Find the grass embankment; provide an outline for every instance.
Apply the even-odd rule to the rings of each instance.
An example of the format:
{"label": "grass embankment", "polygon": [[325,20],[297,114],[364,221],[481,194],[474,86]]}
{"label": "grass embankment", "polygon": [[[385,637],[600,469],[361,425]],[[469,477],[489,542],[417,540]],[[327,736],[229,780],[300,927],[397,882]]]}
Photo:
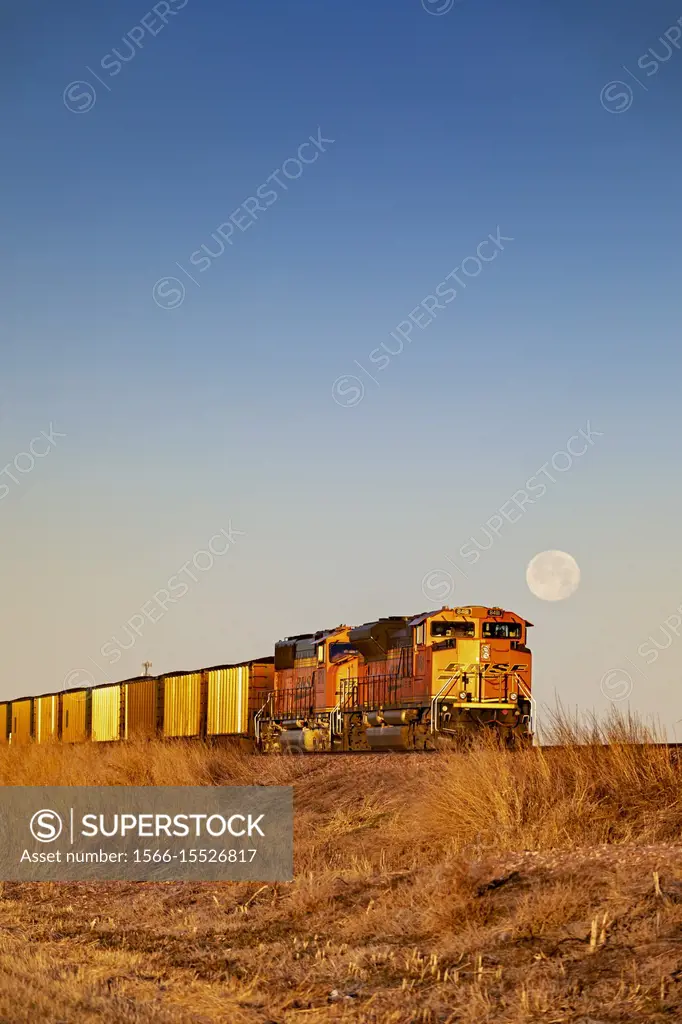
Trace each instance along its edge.
{"label": "grass embankment", "polygon": [[296,879],[292,884],[218,883],[3,884],[0,902],[0,1020],[8,1022],[225,1022],[229,1024],[315,1024],[339,1020],[356,1024],[574,1022],[672,1021],[682,1018],[682,846],[682,769],[663,748],[629,746],[626,740],[643,738],[632,725],[613,723],[604,734],[582,732],[564,721],[555,731],[562,748],[509,753],[483,742],[466,753],[263,758],[225,748],[154,744],[100,748],[9,748],[0,752],[0,783],[7,785],[134,785],[291,784],[296,788]]}

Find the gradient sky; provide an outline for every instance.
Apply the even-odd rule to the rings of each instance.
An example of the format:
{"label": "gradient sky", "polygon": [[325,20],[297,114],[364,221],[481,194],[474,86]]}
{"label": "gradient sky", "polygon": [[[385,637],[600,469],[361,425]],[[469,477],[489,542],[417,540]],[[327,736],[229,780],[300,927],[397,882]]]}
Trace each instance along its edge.
{"label": "gradient sky", "polygon": [[[500,604],[532,620],[536,698],[594,711],[630,707],[682,732],[682,638],[648,658],[637,652],[680,607],[680,213],[682,49],[653,69],[649,48],[668,56],[660,37],[682,18],[682,5],[665,2],[463,0],[441,15],[449,0],[229,0],[169,0],[165,26],[145,2],[47,4],[26,0],[0,12],[2,258],[0,461],[19,481],[0,474],[1,697],[50,691],[83,677],[98,682],[137,674],[147,658],[156,673],[261,656],[283,635],[455,603]],[[587,423],[602,435],[517,519],[473,565],[458,553],[502,506]],[[427,295],[497,230],[512,240],[380,371],[370,358]],[[570,552],[583,571],[579,590],[566,601],[541,602],[526,588],[525,565],[545,548]],[[203,272],[190,259],[217,229],[276,172],[286,186]],[[101,652],[187,562],[196,578],[115,663]],[[228,524],[242,533],[207,572],[191,569],[191,558]],[[330,143],[296,180],[283,177],[282,167],[318,129]],[[26,473],[13,468],[15,458],[49,428],[65,435]],[[154,284],[175,275],[187,292],[175,309],[154,300]],[[431,570],[449,570],[454,582],[433,593]],[[348,390],[347,375],[361,379],[365,397]],[[114,50],[130,58],[116,74]]]}

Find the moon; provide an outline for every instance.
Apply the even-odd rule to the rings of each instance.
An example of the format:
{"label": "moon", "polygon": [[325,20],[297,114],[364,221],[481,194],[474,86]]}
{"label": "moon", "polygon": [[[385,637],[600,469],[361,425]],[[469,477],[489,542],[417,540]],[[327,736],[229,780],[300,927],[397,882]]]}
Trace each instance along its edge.
{"label": "moon", "polygon": [[534,595],[542,600],[551,601],[563,600],[571,596],[576,590],[580,582],[581,574],[579,566],[573,557],[564,551],[551,550],[537,554],[530,562],[526,571],[526,580],[529,588]]}

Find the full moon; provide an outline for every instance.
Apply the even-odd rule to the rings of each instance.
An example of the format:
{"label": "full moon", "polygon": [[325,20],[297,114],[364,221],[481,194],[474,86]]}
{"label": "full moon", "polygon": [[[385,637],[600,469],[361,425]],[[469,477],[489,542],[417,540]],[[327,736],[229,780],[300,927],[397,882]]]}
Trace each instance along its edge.
{"label": "full moon", "polygon": [[562,600],[572,595],[576,590],[579,584],[581,575],[579,566],[571,555],[561,551],[552,550],[540,553],[533,558],[527,567],[526,580],[529,588],[534,595],[542,600],[553,601]]}

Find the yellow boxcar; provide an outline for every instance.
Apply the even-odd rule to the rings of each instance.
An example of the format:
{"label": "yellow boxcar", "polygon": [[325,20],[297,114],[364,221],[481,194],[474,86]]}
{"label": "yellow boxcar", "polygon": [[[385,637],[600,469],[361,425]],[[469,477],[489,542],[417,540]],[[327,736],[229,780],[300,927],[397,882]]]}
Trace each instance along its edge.
{"label": "yellow boxcar", "polygon": [[0,702],[0,745],[8,743],[8,726],[9,702]]}
{"label": "yellow boxcar", "polygon": [[92,692],[91,722],[92,720],[91,737],[94,742],[110,741],[118,741],[121,737],[121,711],[122,689],[121,684],[110,685],[93,688]]}
{"label": "yellow boxcar", "polygon": [[124,713],[125,717],[124,734],[126,739],[148,739],[157,736],[159,715],[159,683],[157,679],[145,677],[136,680],[132,680],[123,684],[124,694]]}
{"label": "yellow boxcar", "polygon": [[250,677],[249,664],[219,667],[207,670],[207,735],[238,735],[247,733],[249,722],[249,689]]}
{"label": "yellow boxcar", "polygon": [[82,742],[88,739],[89,715],[90,691],[85,689],[64,692],[62,696],[62,741],[67,743]]}
{"label": "yellow boxcar", "polygon": [[205,674],[200,672],[161,676],[164,692],[163,736],[168,737],[197,737],[202,735],[205,706]]}
{"label": "yellow boxcar", "polygon": [[264,704],[268,695],[274,688],[274,658],[265,659],[235,665],[217,666],[205,670],[207,681],[207,735],[253,735],[253,716]]}
{"label": "yellow boxcar", "polygon": [[32,724],[32,699],[28,698],[17,701],[12,701],[10,713],[10,742],[13,744],[26,744],[31,742]]}
{"label": "yellow boxcar", "polygon": [[59,740],[59,694],[38,697],[34,699],[34,737],[37,743],[44,743]]}

